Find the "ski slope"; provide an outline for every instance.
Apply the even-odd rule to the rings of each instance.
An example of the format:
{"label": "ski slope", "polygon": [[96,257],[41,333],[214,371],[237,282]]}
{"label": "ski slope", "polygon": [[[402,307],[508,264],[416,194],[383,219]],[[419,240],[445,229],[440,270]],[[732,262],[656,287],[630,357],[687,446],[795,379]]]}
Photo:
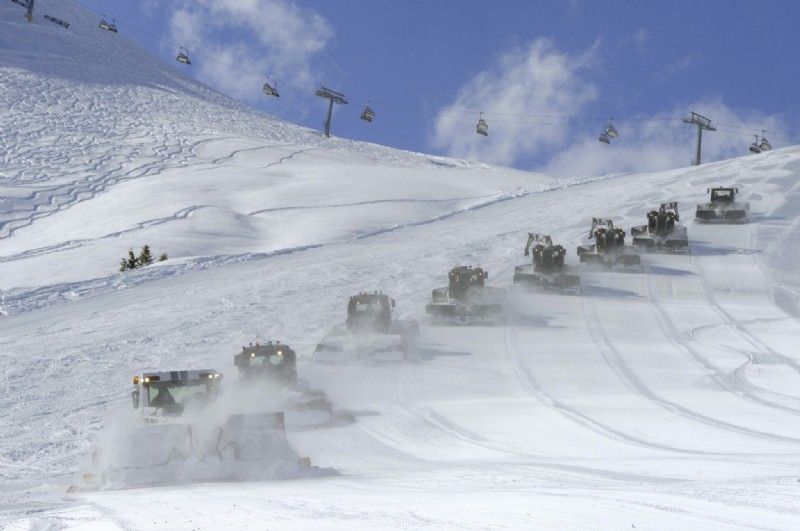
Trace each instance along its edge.
{"label": "ski slope", "polygon": [[[109,528],[440,528],[796,528],[800,522],[800,357],[797,353],[800,237],[800,149],[794,147],[689,169],[574,181],[334,139],[261,115],[183,77],[120,37],[101,33],[91,15],[69,3],[40,0],[44,10],[74,23],[67,33],[38,21],[28,26],[13,3],[0,4],[0,79],[1,91],[0,260],[1,317],[0,520],[8,529]],[[233,356],[244,343],[276,338],[291,344],[301,357],[299,372],[354,420],[329,427],[288,432],[296,452],[334,473],[296,480],[178,485],[110,491],[66,493],[87,467],[91,450],[109,415],[129,409],[130,376],[144,369],[213,366],[235,382]],[[508,287],[530,230],[549,233],[566,248],[584,289],[580,296],[509,291],[504,327],[433,327],[424,322],[424,305],[454,264],[486,266],[491,286]],[[420,348],[403,363],[324,365],[312,361],[314,346],[343,317],[347,295],[379,288],[396,298],[398,317],[421,320]],[[644,223],[646,211],[664,201],[678,201],[689,232],[691,256],[645,255],[639,272],[611,272],[577,266],[574,248],[585,239],[592,216],[610,216],[622,228]],[[708,186],[736,184],[751,204],[751,224],[732,226],[696,225],[690,217]],[[146,243],[171,255],[169,261],[124,275],[115,269],[126,249]]]}

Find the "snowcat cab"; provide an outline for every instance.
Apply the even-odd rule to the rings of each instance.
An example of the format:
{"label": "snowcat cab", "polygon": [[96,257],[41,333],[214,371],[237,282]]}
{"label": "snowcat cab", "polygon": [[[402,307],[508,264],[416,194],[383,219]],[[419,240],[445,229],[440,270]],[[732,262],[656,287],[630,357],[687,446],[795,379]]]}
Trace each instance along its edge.
{"label": "snowcat cab", "polygon": [[287,345],[270,341],[264,345],[257,343],[242,347],[242,351],[234,356],[234,364],[238,369],[241,377],[247,379],[267,379],[288,387],[295,387],[297,383],[297,371],[296,352]]}
{"label": "snowcat cab", "polygon": [[361,292],[348,298],[345,323],[335,326],[317,346],[313,361],[321,363],[349,363],[354,361],[367,362],[402,361],[415,344],[419,326],[413,321],[395,320],[392,315],[396,301],[383,293],[375,291],[371,293]]}
{"label": "snowcat cab", "polygon": [[550,236],[530,233],[524,252],[525,256],[531,255],[536,272],[551,273],[557,271],[561,271],[564,267],[564,260],[566,251],[562,245],[554,245]]}
{"label": "snowcat cab", "polygon": [[747,212],[749,209],[749,203],[736,201],[736,194],[740,191],[736,187],[716,187],[707,189],[707,193],[710,193],[710,202],[698,204],[695,217],[696,221],[703,223],[747,223]]}
{"label": "snowcat cab", "polygon": [[133,408],[142,410],[142,415],[156,416],[181,416],[186,408],[202,408],[212,400],[217,390],[217,384],[221,375],[212,369],[160,372],[147,372],[133,377],[134,388],[132,392]]}
{"label": "snowcat cab", "polygon": [[661,204],[659,210],[652,210],[647,215],[647,225],[632,227],[631,232],[633,246],[651,251],[676,252],[688,252],[688,239],[685,228],[678,224],[680,218],[677,201]]}
{"label": "snowcat cab", "polygon": [[488,273],[479,267],[473,268],[470,266],[460,266],[452,269],[449,274],[448,297],[457,300],[466,300],[471,291],[484,289],[485,281],[488,277]]}
{"label": "snowcat cab", "polygon": [[452,269],[449,273],[449,282],[447,287],[437,288],[432,291],[432,302],[426,306],[426,312],[436,319],[447,318],[455,318],[463,321],[469,318],[477,318],[484,319],[502,316],[502,306],[496,302],[497,297],[493,295],[495,291],[485,286],[485,281],[488,277],[488,272],[479,267],[465,266],[459,266]]}
{"label": "snowcat cab", "polygon": [[391,329],[392,316],[392,310],[395,306],[395,301],[385,294],[377,292],[371,293],[363,292],[349,298],[347,309],[346,327],[350,332],[368,331],[382,333],[386,333]]}
{"label": "snowcat cab", "polygon": [[626,232],[620,228],[615,228],[612,220],[605,218],[593,218],[588,238],[595,240],[595,245],[578,245],[577,252],[581,262],[609,266],[619,265],[624,266],[635,266],[640,264],[640,257],[635,254],[626,254],[625,240]]}
{"label": "snowcat cab", "polygon": [[566,274],[565,258],[566,250],[562,245],[554,245],[550,236],[533,233],[529,233],[527,242],[524,251],[524,256],[532,256],[532,263],[516,266],[513,279],[513,283],[546,288],[555,288],[561,290],[579,285],[579,276]]}

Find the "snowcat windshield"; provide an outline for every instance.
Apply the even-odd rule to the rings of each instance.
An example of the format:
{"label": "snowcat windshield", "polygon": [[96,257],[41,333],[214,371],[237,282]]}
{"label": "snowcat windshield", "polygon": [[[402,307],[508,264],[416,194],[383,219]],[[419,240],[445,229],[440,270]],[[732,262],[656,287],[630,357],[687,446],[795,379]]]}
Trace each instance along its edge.
{"label": "snowcat windshield", "polygon": [[732,200],[733,198],[733,192],[729,190],[718,190],[713,192],[713,198],[719,200]]}
{"label": "snowcat windshield", "polygon": [[354,306],[354,312],[359,313],[380,313],[383,309],[383,304],[377,300],[366,302],[356,302]]}
{"label": "snowcat windshield", "polygon": [[252,367],[260,367],[270,365],[276,366],[282,364],[284,361],[285,357],[276,353],[275,354],[265,355],[259,355],[250,358],[250,363],[248,364]]}
{"label": "snowcat windshield", "polygon": [[206,402],[210,393],[210,382],[198,380],[197,381],[165,382],[152,383],[146,386],[146,405],[150,407],[156,407],[168,409],[182,409],[189,404],[193,404],[197,405]]}

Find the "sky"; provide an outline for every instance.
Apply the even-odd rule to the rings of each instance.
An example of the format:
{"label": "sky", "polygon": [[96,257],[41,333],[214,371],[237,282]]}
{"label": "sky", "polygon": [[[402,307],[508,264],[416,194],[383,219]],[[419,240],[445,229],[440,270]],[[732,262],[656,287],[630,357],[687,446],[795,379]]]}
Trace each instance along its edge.
{"label": "sky", "polygon": [[[312,94],[321,84],[345,94],[350,104],[335,107],[332,134],[410,150],[472,159],[567,176],[658,170],[688,165],[693,157],[696,129],[681,122],[691,109],[709,117],[718,130],[704,134],[704,162],[747,154],[753,135],[764,129],[774,147],[800,143],[800,109],[795,95],[800,84],[800,34],[794,26],[800,18],[800,2],[781,0],[757,2],[741,0],[604,1],[460,0],[81,0],[81,4],[118,21],[120,32],[198,80],[276,117],[319,129],[328,103]],[[620,135],[609,146],[596,140],[611,118]],[[268,98],[259,89],[268,76],[281,92],[281,98]],[[179,46],[188,47],[193,65],[185,67],[173,60]],[[476,134],[475,126],[481,110],[490,128],[487,138]],[[358,119],[367,101],[377,114],[373,124]]]}

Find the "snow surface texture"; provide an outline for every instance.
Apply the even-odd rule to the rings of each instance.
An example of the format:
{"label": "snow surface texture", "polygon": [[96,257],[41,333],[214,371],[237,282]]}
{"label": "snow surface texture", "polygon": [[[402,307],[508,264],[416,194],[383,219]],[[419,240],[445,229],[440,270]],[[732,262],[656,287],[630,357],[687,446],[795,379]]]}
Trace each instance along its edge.
{"label": "snow surface texture", "polygon": [[[15,3],[0,3],[0,202],[0,283],[4,316],[0,321],[0,522],[11,529],[104,528],[338,527],[523,528],[798,528],[800,520],[800,357],[797,353],[800,237],[800,149],[790,148],[696,168],[570,184],[533,174],[334,139],[257,114],[159,64],[123,37],[99,31],[94,17],[68,2],[37,0],[40,10],[71,21],[67,32],[40,19],[28,25]],[[67,495],[66,488],[84,469],[107,412],[127,406],[130,376],[144,369],[214,366],[235,381],[232,358],[242,344],[269,338],[289,342],[301,357],[299,372],[355,421],[335,427],[291,431],[288,436],[297,453],[337,472],[323,477],[243,483],[207,483]],[[583,295],[511,293],[505,327],[420,327],[419,351],[402,363],[331,365],[310,362],[315,345],[343,316],[348,294],[382,288],[397,300],[399,317],[420,319],[432,288],[445,284],[448,268],[462,263],[486,266],[492,286],[508,287],[529,230],[548,233],[571,251],[585,240],[591,216],[612,216],[621,227],[644,223],[646,210],[673,199],[680,202],[691,240],[691,256],[644,255],[642,272],[612,272],[579,267]],[[737,184],[751,204],[750,225],[714,226],[692,224],[693,207],[714,184]],[[171,260],[129,274],[116,273],[117,262],[127,249],[147,243]]]}

